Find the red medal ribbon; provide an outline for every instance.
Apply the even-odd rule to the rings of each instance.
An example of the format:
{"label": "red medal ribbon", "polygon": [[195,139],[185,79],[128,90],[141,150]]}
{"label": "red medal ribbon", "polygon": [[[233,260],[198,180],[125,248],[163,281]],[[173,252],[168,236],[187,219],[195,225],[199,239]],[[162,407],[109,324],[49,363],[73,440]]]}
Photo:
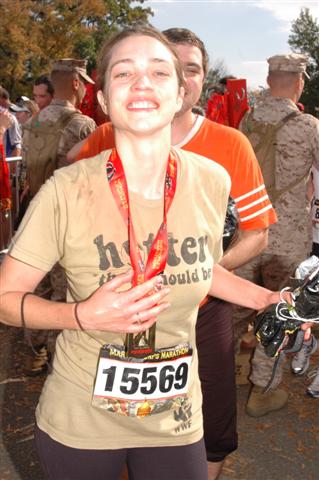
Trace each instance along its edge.
{"label": "red medal ribbon", "polygon": [[151,246],[146,264],[143,262],[136,238],[131,216],[128,189],[124,170],[122,162],[115,148],[111,151],[106,167],[107,176],[112,193],[124,221],[128,228],[129,250],[132,268],[134,272],[133,281],[133,286],[143,283],[153,277],[164,271],[166,265],[168,254],[167,214],[172,202],[176,191],[177,177],[177,163],[176,156],[171,152],[168,158],[164,189],[164,204],[163,221]]}
{"label": "red medal ribbon", "polygon": [[133,286],[143,283],[163,271],[167,262],[168,250],[167,214],[173,200],[176,191],[177,169],[177,162],[174,155],[170,154],[168,160],[165,180],[164,193],[164,208],[163,221],[151,246],[146,265],[144,265],[136,238],[134,229],[131,218],[128,190],[125,174],[122,162],[116,150],[117,149],[113,149],[107,164],[108,179],[113,196],[116,202],[124,221],[128,228],[129,248],[131,263],[134,271]]}

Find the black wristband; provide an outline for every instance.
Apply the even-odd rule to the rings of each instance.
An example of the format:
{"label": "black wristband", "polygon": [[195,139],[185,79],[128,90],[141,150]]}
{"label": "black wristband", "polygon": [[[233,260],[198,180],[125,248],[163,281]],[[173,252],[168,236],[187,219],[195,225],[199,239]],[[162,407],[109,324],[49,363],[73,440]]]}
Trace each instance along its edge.
{"label": "black wristband", "polygon": [[80,302],[79,302],[75,304],[74,313],[74,315],[76,322],[78,325],[81,331],[84,331],[84,329],[79,319],[78,313],[77,310]]}
{"label": "black wristband", "polygon": [[30,292],[25,292],[22,297],[21,300],[21,305],[20,309],[21,315],[21,325],[24,330],[27,330],[25,319],[24,310],[24,304],[25,300],[28,295],[32,295],[34,293]]}

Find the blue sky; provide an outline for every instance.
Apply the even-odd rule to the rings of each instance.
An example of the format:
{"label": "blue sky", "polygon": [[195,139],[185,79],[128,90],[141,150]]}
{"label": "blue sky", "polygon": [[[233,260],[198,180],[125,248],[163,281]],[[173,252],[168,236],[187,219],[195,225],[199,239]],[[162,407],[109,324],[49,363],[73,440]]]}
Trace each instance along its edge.
{"label": "blue sky", "polygon": [[151,23],[161,30],[172,27],[185,27],[194,31],[205,42],[212,64],[221,60],[227,68],[228,73],[243,78],[247,79],[248,88],[255,88],[260,85],[265,86],[265,80],[267,73],[267,58],[275,54],[286,53],[291,51],[287,42],[291,27],[291,22],[298,17],[302,7],[307,7],[314,18],[319,22],[319,0],[300,1],[226,0],[146,0],[144,6],[150,7],[154,13]]}

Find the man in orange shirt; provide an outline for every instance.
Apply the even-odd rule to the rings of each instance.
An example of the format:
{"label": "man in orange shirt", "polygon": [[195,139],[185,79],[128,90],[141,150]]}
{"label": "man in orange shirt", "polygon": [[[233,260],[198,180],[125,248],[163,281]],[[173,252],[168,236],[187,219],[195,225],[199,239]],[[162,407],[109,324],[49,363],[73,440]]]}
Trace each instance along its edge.
{"label": "man in orange shirt", "polygon": [[[225,268],[232,270],[244,264],[259,254],[267,246],[267,227],[276,221],[276,216],[265,189],[259,166],[249,141],[237,130],[213,122],[192,112],[192,107],[198,103],[208,66],[208,56],[202,41],[189,30],[173,28],[163,32],[176,47],[182,62],[186,80],[186,92],[182,108],[173,121],[172,130],[172,143],[177,147],[203,155],[222,165],[230,174],[232,181],[231,195],[235,199],[240,219],[240,229],[238,238],[225,253],[221,263]],[[196,329],[199,364],[199,373],[202,385],[203,400],[204,434],[211,479],[218,479],[225,457],[237,448],[236,415],[236,395],[232,311],[230,304],[214,298],[209,298],[207,302],[200,307]],[[98,127],[86,140],[77,158],[81,159],[91,157],[107,149],[111,148],[114,144],[112,125],[108,123]]]}

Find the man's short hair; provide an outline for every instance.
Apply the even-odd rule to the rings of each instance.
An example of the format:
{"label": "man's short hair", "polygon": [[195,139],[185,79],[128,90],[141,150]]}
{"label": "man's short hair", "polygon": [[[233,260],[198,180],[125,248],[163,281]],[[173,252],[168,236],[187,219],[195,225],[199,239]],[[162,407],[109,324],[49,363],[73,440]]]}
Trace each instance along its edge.
{"label": "man's short hair", "polygon": [[47,86],[47,90],[50,95],[53,96],[54,94],[54,88],[52,83],[50,79],[47,75],[41,75],[34,81],[34,85],[39,85],[44,84]]}
{"label": "man's short hair", "polygon": [[294,83],[304,74],[300,72],[274,71],[270,71],[268,74],[268,82],[272,89],[273,88],[290,88],[290,86],[294,84]]}
{"label": "man's short hair", "polygon": [[235,81],[236,77],[232,75],[226,75],[228,76],[221,77],[218,82],[220,84],[225,86],[227,85],[227,81],[230,80],[234,79]]}
{"label": "man's short hair", "polygon": [[185,28],[170,28],[162,32],[172,44],[188,44],[197,47],[201,51],[202,55],[202,64],[205,77],[208,71],[209,57],[207,51],[204,44],[196,34],[190,30]]}

